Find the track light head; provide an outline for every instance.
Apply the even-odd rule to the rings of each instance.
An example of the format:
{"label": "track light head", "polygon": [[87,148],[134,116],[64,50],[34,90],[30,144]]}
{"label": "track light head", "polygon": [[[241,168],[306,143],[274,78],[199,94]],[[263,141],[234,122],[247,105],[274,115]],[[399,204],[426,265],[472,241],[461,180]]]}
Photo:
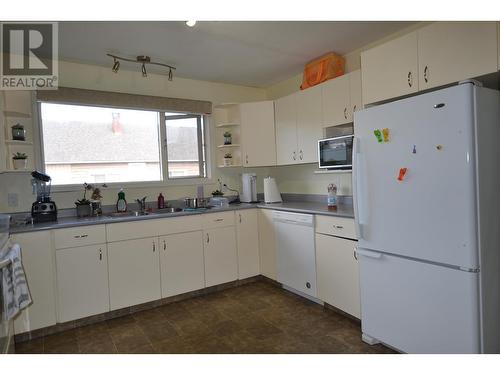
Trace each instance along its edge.
{"label": "track light head", "polygon": [[147,73],[146,68],[144,62],[142,65],[141,71],[142,69],[142,75],[143,77],[147,77]]}
{"label": "track light head", "polygon": [[112,71],[115,73],[117,73],[119,69],[120,65],[120,62],[115,58],[114,57],[114,62],[112,67]]}
{"label": "track light head", "polygon": [[169,81],[173,81],[173,72],[171,68],[170,67],[168,75],[168,79]]}

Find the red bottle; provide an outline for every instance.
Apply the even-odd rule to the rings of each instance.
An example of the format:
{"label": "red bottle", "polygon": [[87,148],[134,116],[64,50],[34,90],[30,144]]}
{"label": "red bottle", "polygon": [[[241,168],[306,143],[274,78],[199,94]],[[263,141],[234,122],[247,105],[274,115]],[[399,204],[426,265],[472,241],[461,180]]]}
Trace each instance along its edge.
{"label": "red bottle", "polygon": [[158,209],[162,209],[165,208],[165,201],[163,196],[162,193],[160,193],[157,200]]}

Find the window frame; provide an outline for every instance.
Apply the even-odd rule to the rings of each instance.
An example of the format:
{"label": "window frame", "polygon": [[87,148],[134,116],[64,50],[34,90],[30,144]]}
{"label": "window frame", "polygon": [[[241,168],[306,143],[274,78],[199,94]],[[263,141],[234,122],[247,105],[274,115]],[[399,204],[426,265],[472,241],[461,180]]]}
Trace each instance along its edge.
{"label": "window frame", "polygon": [[[179,118],[198,117],[198,122],[201,122],[201,127],[198,125],[198,138],[202,134],[201,142],[199,142],[198,151],[200,155],[204,156],[205,170],[205,176],[168,178],[168,158],[166,132],[165,113],[174,113],[177,111],[160,111],[156,109],[123,107],[119,106],[111,106],[95,104],[84,104],[71,102],[55,101],[48,101],[36,100],[34,104],[35,108],[34,112],[33,124],[35,129],[34,134],[36,161],[36,169],[45,172],[45,161],[43,135],[43,123],[41,113],[41,104],[44,103],[109,108],[152,111],[158,112],[159,124],[160,158],[161,170],[161,180],[157,181],[144,181],[110,182],[105,184],[110,188],[149,188],[171,186],[188,186],[204,184],[209,184],[213,183],[211,170],[212,163],[210,146],[210,120],[208,115],[193,113],[179,113]],[[52,185],[51,190],[54,192],[72,192],[82,190],[83,181],[82,184],[70,184]],[[203,160],[199,158],[200,168]]]}

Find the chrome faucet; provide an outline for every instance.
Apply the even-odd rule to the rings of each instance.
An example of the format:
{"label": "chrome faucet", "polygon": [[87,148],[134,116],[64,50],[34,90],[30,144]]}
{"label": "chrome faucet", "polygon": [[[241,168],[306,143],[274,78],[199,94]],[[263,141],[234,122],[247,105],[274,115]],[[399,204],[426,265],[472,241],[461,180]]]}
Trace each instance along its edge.
{"label": "chrome faucet", "polygon": [[146,196],[141,199],[136,199],[136,201],[139,205],[139,209],[142,214],[144,214],[146,210],[146,198],[147,198]]}

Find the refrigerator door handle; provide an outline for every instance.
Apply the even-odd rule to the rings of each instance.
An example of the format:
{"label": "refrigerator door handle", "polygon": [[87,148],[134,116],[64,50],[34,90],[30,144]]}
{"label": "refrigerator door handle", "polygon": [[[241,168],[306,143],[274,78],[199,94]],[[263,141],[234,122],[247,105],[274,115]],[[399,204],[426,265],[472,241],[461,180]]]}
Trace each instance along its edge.
{"label": "refrigerator door handle", "polygon": [[375,259],[380,259],[382,256],[382,254],[380,253],[367,250],[363,249],[356,249],[356,254],[359,255],[364,256]]}
{"label": "refrigerator door handle", "polygon": [[359,175],[358,177],[359,169],[359,138],[355,137],[353,139],[352,169],[353,168],[352,174],[353,192],[353,202],[355,225],[355,230],[358,240],[362,239],[362,236],[360,222],[359,202],[360,196],[358,191],[359,181]]}

